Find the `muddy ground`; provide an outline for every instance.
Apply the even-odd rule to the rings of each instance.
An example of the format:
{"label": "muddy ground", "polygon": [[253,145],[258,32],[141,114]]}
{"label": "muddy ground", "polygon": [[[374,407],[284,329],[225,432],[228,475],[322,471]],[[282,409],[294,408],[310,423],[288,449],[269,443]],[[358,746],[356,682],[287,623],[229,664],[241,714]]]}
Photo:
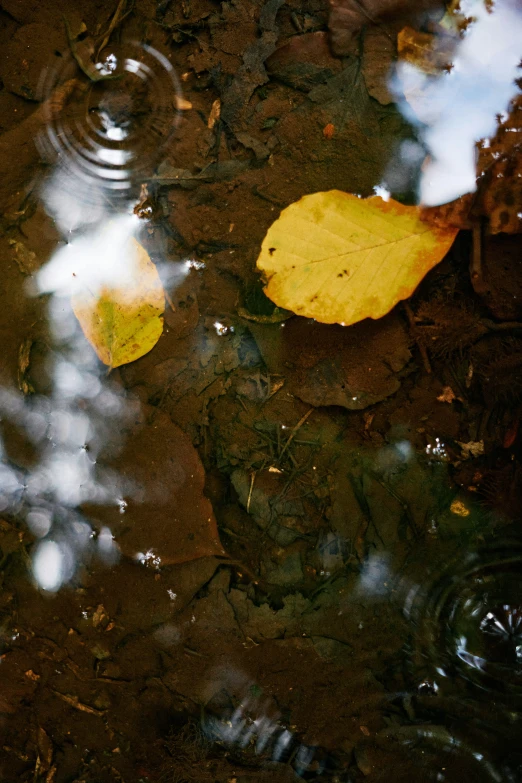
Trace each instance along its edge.
{"label": "muddy ground", "polygon": [[[461,231],[450,253],[425,279],[413,298],[382,319],[342,328],[290,316],[277,322],[254,268],[262,239],[281,209],[307,193],[335,188],[366,197],[390,170],[398,144],[415,136],[386,91],[386,72],[394,48],[377,27],[368,27],[354,55],[336,58],[328,48],[328,8],[324,0],[163,1],[138,0],[114,34],[116,40],[137,39],[164,53],[177,73],[186,102],[160,161],[146,178],[148,197],[142,239],[153,260],[191,261],[185,280],[165,284],[171,299],[161,340],[147,356],[111,372],[109,383],[133,409],[120,450],[107,447],[99,460],[147,488],[142,502],[129,501],[123,515],[114,505],[76,508],[96,531],[111,527],[122,553],[115,563],[86,557],[56,594],[37,589],[30,566],[35,537],[25,525],[22,504],[0,520],[0,781],[88,782],[291,780],[296,775],[342,780],[518,780],[517,735],[520,670],[507,667],[478,687],[453,659],[444,617],[436,633],[406,608],[449,571],[455,579],[467,552],[477,552],[482,564],[505,538],[516,550],[521,488],[519,420],[522,389],[522,279],[519,236],[484,236],[484,289],[476,294],[470,279],[471,232]],[[2,386],[32,397],[52,394],[46,359],[54,351],[45,298],[27,295],[27,283],[64,239],[39,198],[48,171],[34,142],[44,125],[40,84],[43,69],[69,55],[63,16],[94,34],[106,27],[114,10],[99,2],[0,0],[0,125],[2,304],[0,312]],[[17,421],[3,415],[5,459],[23,474],[40,459]],[[418,172],[410,172],[396,195],[410,199]],[[478,748],[490,766],[475,757]]]}

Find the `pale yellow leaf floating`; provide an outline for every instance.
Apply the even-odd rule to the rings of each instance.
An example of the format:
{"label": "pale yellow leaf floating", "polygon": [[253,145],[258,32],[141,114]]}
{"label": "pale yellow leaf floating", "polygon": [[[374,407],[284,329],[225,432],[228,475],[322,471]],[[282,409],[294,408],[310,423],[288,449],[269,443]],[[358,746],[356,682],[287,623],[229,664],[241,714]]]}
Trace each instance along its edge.
{"label": "pale yellow leaf floating", "polygon": [[441,261],[451,246],[457,230],[435,228],[421,221],[416,207],[402,205],[391,199],[386,202],[377,196],[364,199],[336,190],[307,195],[286,208],[267,231],[257,263],[267,282],[265,293],[277,306],[324,323],[352,324],[368,317],[378,319],[387,313],[401,300],[408,298],[429,270]]}
{"label": "pale yellow leaf floating", "polygon": [[165,304],[165,294],[156,268],[146,251],[134,238],[130,238],[128,246],[128,268],[121,286],[105,286],[95,292],[86,287],[72,297],[72,307],[86,337],[92,345],[101,361],[112,368],[134,361],[150,351],[160,338],[163,328],[163,315]]}

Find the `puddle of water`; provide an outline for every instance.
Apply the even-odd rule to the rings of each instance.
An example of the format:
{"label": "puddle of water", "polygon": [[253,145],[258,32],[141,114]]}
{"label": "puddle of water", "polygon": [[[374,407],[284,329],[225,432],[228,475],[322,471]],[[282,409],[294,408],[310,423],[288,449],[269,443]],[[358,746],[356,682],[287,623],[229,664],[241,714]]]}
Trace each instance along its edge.
{"label": "puddle of water", "polygon": [[[169,59],[151,45],[129,41],[102,53],[99,74],[118,78],[79,87],[74,99],[50,114],[37,144],[50,165],[38,196],[62,235],[51,258],[32,278],[25,294],[47,298],[46,374],[50,391],[25,395],[6,387],[0,391],[0,414],[21,433],[34,451],[31,465],[17,465],[6,433],[0,475],[0,510],[19,533],[24,522],[33,543],[22,573],[5,571],[6,604],[1,604],[2,661],[31,652],[30,638],[47,638],[37,621],[18,630],[8,596],[13,585],[37,608],[25,610],[25,621],[56,602],[52,621],[61,625],[52,654],[39,652],[23,673],[23,684],[39,683],[38,655],[94,686],[72,693],[71,680],[53,680],[51,690],[77,714],[105,722],[114,756],[126,755],[126,780],[237,780],[235,769],[255,771],[248,780],[271,774],[335,780],[517,781],[522,779],[518,742],[522,715],[522,543],[502,516],[491,513],[455,486],[448,465],[458,468],[485,445],[476,431],[467,444],[459,440],[479,406],[476,399],[431,397],[431,407],[457,404],[458,425],[427,438],[424,417],[405,410],[424,394],[416,367],[400,363],[401,382],[363,412],[340,406],[310,407],[285,387],[288,357],[265,360],[265,344],[283,346],[286,325],[255,322],[250,331],[236,315],[238,267],[231,266],[231,295],[215,255],[236,250],[222,240],[205,253],[155,258],[172,295],[197,278],[198,283],[169,308],[181,336],[158,343],[158,362],[112,372],[101,365],[81,330],[69,300],[80,289],[95,294],[133,281],[131,239],[148,242],[158,226],[137,216],[136,207],[181,122],[182,86]],[[419,129],[417,141],[403,140],[399,148],[406,165],[417,168],[425,149],[430,156],[419,177],[421,202],[434,206],[475,190],[475,142],[496,132],[497,116],[507,110],[519,71],[522,17],[516,4],[506,1],[491,8],[467,2],[461,10],[477,15],[456,48],[451,72],[430,80],[430,121]],[[167,410],[180,426],[179,453],[187,455],[192,437],[207,469],[206,489],[231,555],[218,560],[220,548],[197,549],[169,570],[154,546],[122,556],[116,534],[95,510],[90,517],[83,507],[112,506],[122,519],[122,539],[135,522],[135,506],[152,501],[124,465],[110,469],[103,460],[122,453],[134,424],[154,405],[146,426],[153,426],[157,408]],[[29,769],[35,748],[46,781],[71,779],[58,751],[65,738],[49,740],[50,722],[46,709],[36,746],[14,752],[10,726],[39,696],[22,688],[0,706],[8,736],[6,769]],[[191,503],[176,507],[185,472],[200,468],[196,458],[150,451],[150,474],[172,505],[173,531]],[[219,180],[217,197],[206,182],[183,215],[212,203],[220,215],[228,209],[228,187]],[[43,101],[78,72],[73,58],[65,58],[62,68],[44,73],[40,87]],[[74,775],[83,775],[89,762],[100,775],[103,741],[96,737],[94,754],[77,757]],[[403,66],[393,86],[408,90],[427,77]],[[151,737],[159,742],[162,771],[150,762]],[[88,745],[89,729],[75,725],[74,743]],[[382,180],[371,185],[379,196],[391,196]],[[257,218],[246,210],[242,217],[255,231]],[[184,392],[175,398],[175,384],[186,374]],[[327,358],[320,371],[326,377],[336,362]],[[90,651],[87,677],[79,648]],[[2,546],[2,565],[15,552]],[[110,688],[121,688],[129,697],[114,696]],[[152,218],[152,207],[146,206],[139,216]],[[389,401],[402,393],[400,408]]]}

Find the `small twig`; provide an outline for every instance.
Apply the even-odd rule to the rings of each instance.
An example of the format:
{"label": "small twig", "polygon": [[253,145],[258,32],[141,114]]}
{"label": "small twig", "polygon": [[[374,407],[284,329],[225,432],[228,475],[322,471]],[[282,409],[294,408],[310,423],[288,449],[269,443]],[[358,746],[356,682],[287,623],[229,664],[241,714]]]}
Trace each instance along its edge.
{"label": "small twig", "polygon": [[288,452],[288,457],[292,463],[294,468],[298,469],[299,468],[298,463],[292,452]]}
{"label": "small twig", "polygon": [[267,433],[262,430],[258,429],[254,426],[251,426],[245,423],[244,427],[245,426],[257,435],[261,437],[266,443],[274,445],[276,443],[275,439],[271,438]]}
{"label": "small twig", "polygon": [[127,12],[123,14],[123,8],[125,7],[127,0],[120,0],[114,13],[108,28],[103,38],[96,51],[96,59],[98,59],[100,52],[104,49],[108,42],[112,33],[118,24],[120,24],[130,14],[133,9],[133,3]]}
{"label": "small twig", "polygon": [[482,263],[483,231],[482,221],[480,219],[473,224],[472,233],[472,253],[470,265],[470,275],[473,288],[476,293],[480,293],[484,292],[484,283]]}
{"label": "small twig", "polygon": [[240,394],[236,394],[236,398],[241,405],[244,411],[248,414],[248,410],[245,403]]}
{"label": "small twig", "polygon": [[260,191],[256,184],[251,188],[251,192],[256,196],[267,202],[279,207],[283,206],[282,202],[276,198]]}
{"label": "small twig", "polygon": [[281,451],[279,455],[278,462],[280,462],[283,455],[290,445],[293,439],[299,430],[306,421],[311,414],[315,409],[311,408],[299,421],[294,427],[291,432],[289,437]]}
{"label": "small twig", "polygon": [[256,471],[253,471],[251,477],[250,487],[246,506],[246,512],[249,513],[250,509],[251,498],[252,496],[254,485],[256,475]]}
{"label": "small twig", "polygon": [[358,0],[353,0],[354,4],[358,7],[360,13],[367,18],[370,22],[376,26],[381,28],[386,36],[387,36],[392,43],[395,43],[394,39],[383,24],[369,14],[368,12]]}
{"label": "small twig", "polygon": [[517,331],[522,330],[522,323],[513,321],[509,322],[497,323],[492,321],[488,319],[482,319],[482,323],[486,326],[488,330],[495,332],[510,331]]}
{"label": "small twig", "polygon": [[102,710],[93,708],[80,702],[77,695],[64,694],[58,691],[51,689],[57,696],[67,704],[77,710],[93,715],[100,716],[100,717],[106,714],[107,710]]}
{"label": "small twig", "polygon": [[404,302],[404,308],[409,324],[412,335],[419,350],[421,355],[425,371],[430,375],[432,371],[431,366],[426,348],[419,334],[417,325],[415,321],[415,318],[410,306],[407,302]]}
{"label": "small twig", "polygon": [[[408,503],[392,488],[384,481],[380,478],[378,474],[369,469],[368,473],[381,487],[387,491],[390,496],[393,497],[402,508],[406,516],[408,522],[415,536],[418,537],[418,530],[410,510]],[[374,525],[376,528],[375,522]]]}
{"label": "small twig", "polygon": [[167,302],[172,311],[172,312],[176,312],[176,308],[173,303],[171,298],[167,291],[165,289],[164,293],[166,302]]}

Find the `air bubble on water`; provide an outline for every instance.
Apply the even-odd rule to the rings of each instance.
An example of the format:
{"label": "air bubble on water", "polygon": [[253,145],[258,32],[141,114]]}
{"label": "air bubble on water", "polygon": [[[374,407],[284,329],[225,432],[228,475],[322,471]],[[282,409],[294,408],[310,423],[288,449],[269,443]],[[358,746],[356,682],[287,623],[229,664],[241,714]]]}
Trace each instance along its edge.
{"label": "air bubble on water", "polygon": [[382,200],[386,202],[390,200],[391,194],[390,192],[384,184],[379,184],[381,185],[376,185],[373,189],[375,195],[382,198]]}
{"label": "air bubble on water", "polygon": [[213,325],[218,336],[224,336],[229,333],[233,333],[235,328],[229,327],[225,325],[218,321],[216,321]]}
{"label": "air bubble on water", "polygon": [[194,259],[189,259],[185,261],[185,266],[189,269],[193,269],[198,270],[205,269],[206,265],[205,262]]}
{"label": "air bubble on water", "polygon": [[48,420],[40,413],[33,411],[28,411],[23,423],[24,423],[24,428],[31,441],[35,444],[40,443],[45,436],[48,430]]}
{"label": "air bubble on water", "polygon": [[405,460],[409,460],[413,455],[414,451],[412,446],[410,442],[406,440],[396,442],[395,447],[400,454]]}
{"label": "air bubble on water", "polygon": [[91,526],[86,522],[80,519],[73,519],[69,526],[72,534],[71,539],[77,550],[86,547],[88,544],[93,532]]}
{"label": "air bubble on water", "polygon": [[[23,489],[23,485],[20,480],[14,469],[5,464],[0,464],[0,492],[7,498],[14,495],[18,492]],[[3,508],[7,507],[5,504]]]}
{"label": "air bubble on water", "polygon": [[6,389],[0,389],[0,410],[11,417],[15,417],[24,411],[24,398],[20,395],[18,395]]}
{"label": "air bubble on water", "polygon": [[430,680],[425,680],[418,685],[418,692],[422,695],[433,695],[437,694],[438,690],[439,690],[438,685],[434,682]]}
{"label": "air bubble on water", "polygon": [[83,446],[87,440],[90,426],[89,418],[86,414],[58,409],[52,412],[50,418],[49,437],[54,443],[71,448],[79,448]]}
{"label": "air bubble on water", "polygon": [[96,69],[99,70],[102,75],[109,75],[113,73],[116,69],[118,65],[118,60],[115,54],[111,53],[112,54],[107,55],[103,62],[96,63]]}
{"label": "air bubble on water", "polygon": [[161,560],[160,556],[155,553],[151,548],[145,553],[140,552],[135,555],[136,560],[143,565],[159,570],[161,566]]}
{"label": "air bubble on water", "polygon": [[[70,361],[59,359],[55,365],[54,376],[54,388],[55,394],[59,394],[63,399],[73,400],[78,397],[87,398],[93,395],[95,389],[92,388],[91,379],[90,375],[82,372]],[[93,387],[99,386],[99,380]]]}
{"label": "air bubble on water", "polygon": [[121,397],[108,389],[105,388],[100,391],[94,402],[96,408],[102,415],[108,418],[117,416],[124,413],[124,402]]}

